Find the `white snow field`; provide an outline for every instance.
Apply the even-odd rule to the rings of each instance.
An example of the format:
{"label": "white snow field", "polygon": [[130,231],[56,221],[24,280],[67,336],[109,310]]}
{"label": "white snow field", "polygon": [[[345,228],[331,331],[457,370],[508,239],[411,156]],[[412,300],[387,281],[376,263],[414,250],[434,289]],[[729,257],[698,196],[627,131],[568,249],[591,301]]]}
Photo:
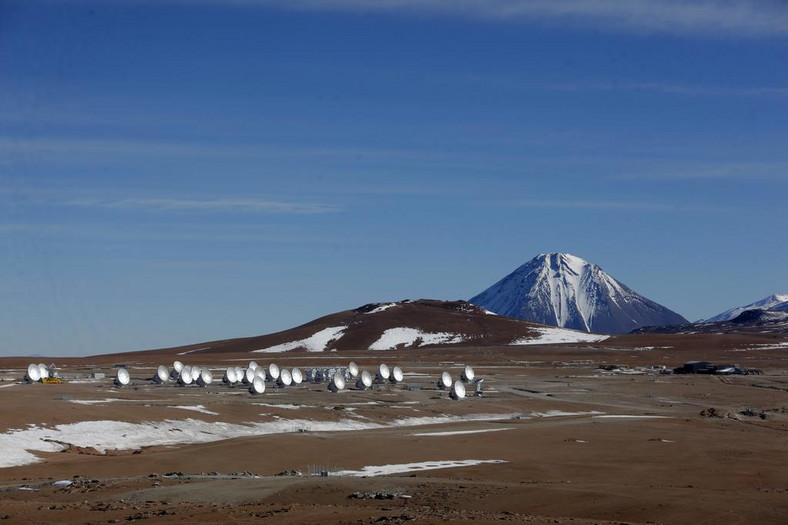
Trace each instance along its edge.
{"label": "white snow field", "polygon": [[421,340],[421,345],[463,343],[466,339],[465,335],[447,332],[424,332],[418,329],[402,327],[386,329],[379,339],[369,346],[369,350],[393,350],[399,345],[404,345],[404,347],[412,347],[417,340]]}
{"label": "white snow field", "polygon": [[328,344],[341,338],[346,330],[347,326],[339,326],[326,328],[305,339],[284,343],[263,349],[255,350],[252,352],[263,353],[280,353],[300,348],[304,348],[310,352],[320,352],[325,351]]}

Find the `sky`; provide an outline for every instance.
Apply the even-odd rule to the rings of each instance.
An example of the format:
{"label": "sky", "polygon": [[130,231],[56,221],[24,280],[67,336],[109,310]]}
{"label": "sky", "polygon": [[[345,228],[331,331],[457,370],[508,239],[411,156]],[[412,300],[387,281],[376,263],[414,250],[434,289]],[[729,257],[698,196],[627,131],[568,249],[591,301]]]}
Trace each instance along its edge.
{"label": "sky", "polygon": [[3,0],[0,4],[0,355],[85,355],[162,347],[277,332],[339,310],[404,298],[468,299],[541,252],[568,252],[591,261],[634,290],[694,320],[788,290],[786,224],[788,200],[788,5],[781,1],[581,0]]}

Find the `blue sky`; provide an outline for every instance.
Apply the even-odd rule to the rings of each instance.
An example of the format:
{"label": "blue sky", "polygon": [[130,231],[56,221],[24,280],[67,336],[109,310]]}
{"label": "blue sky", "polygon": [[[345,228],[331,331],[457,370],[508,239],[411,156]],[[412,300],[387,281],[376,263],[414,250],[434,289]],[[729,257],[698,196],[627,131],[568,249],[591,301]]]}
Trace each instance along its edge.
{"label": "blue sky", "polygon": [[788,154],[788,9],[782,1],[535,1],[189,0],[3,1],[0,9],[0,355],[80,355],[167,346],[283,330],[325,314],[371,302],[409,298],[468,299],[538,253],[564,250],[596,263],[636,291],[694,320],[778,292],[786,292]]}

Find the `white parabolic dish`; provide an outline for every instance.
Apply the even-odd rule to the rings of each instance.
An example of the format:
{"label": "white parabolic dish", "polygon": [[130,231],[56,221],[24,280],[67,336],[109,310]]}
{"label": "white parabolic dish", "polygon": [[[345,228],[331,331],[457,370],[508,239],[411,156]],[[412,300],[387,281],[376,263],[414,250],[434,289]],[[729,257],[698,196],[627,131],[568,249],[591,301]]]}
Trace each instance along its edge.
{"label": "white parabolic dish", "polygon": [[260,377],[255,377],[252,382],[249,389],[250,393],[255,394],[260,394],[264,393],[265,389],[265,384],[264,380]]}
{"label": "white parabolic dish", "polygon": [[459,400],[464,398],[466,394],[465,384],[460,380],[454,382],[451,390],[450,395],[453,399]]}
{"label": "white parabolic dish", "polygon": [[156,373],[154,377],[154,381],[158,383],[163,383],[168,381],[169,377],[169,371],[166,366],[162,365],[158,365]]}
{"label": "white parabolic dish", "polygon": [[201,367],[196,366],[192,366],[191,369],[192,382],[196,382],[199,378],[202,371]]}
{"label": "white parabolic dish", "polygon": [[201,386],[207,386],[211,384],[213,379],[212,373],[209,369],[205,368],[200,371],[201,372],[196,382]]}
{"label": "white parabolic dish", "polygon": [[464,381],[469,382],[473,381],[474,377],[475,377],[475,373],[472,367],[470,366],[465,366],[461,376]]}
{"label": "white parabolic dish", "polygon": [[237,378],[236,371],[234,367],[228,367],[225,372],[223,379],[223,382],[230,384],[233,384],[237,382]]}
{"label": "white parabolic dish", "polygon": [[278,385],[285,387],[292,385],[292,376],[290,371],[286,369],[281,369],[278,381]]}
{"label": "white parabolic dish", "polygon": [[175,360],[173,364],[173,369],[178,373],[180,373],[184,367],[183,363],[179,361]]}
{"label": "white parabolic dish", "polygon": [[390,375],[390,370],[388,366],[384,364],[380,364],[378,368],[378,370],[377,374],[378,378],[382,380],[386,380],[389,379]]}
{"label": "white parabolic dish", "polygon": [[267,376],[267,377],[269,381],[276,381],[279,377],[280,373],[280,369],[279,368],[276,364],[272,363],[268,365]]}
{"label": "white parabolic dish", "polygon": [[30,364],[27,369],[26,378],[28,381],[35,382],[41,379],[39,368],[37,364]]}
{"label": "white parabolic dish", "polygon": [[45,364],[41,363],[38,364],[38,365],[40,377],[41,379],[45,379],[49,377],[49,371]]}
{"label": "white parabolic dish", "polygon": [[128,371],[124,368],[120,368],[117,373],[116,378],[116,382],[118,385],[125,386],[129,384],[130,380],[130,376]]}
{"label": "white parabolic dish", "polygon": [[441,373],[438,383],[439,388],[444,389],[451,388],[452,384],[452,380],[451,375],[445,371]]}
{"label": "white parabolic dish", "polygon": [[356,363],[354,362],[350,362],[348,366],[348,371],[351,377],[353,378],[357,377],[359,373],[359,369]]}
{"label": "white parabolic dish", "polygon": [[360,375],[358,379],[356,384],[357,388],[364,389],[370,388],[373,382],[373,378],[370,372],[363,370]]}
{"label": "white parabolic dish", "polygon": [[400,367],[395,367],[391,370],[391,374],[390,381],[393,383],[397,383],[401,382],[404,378],[404,376],[403,372]]}
{"label": "white parabolic dish", "polygon": [[345,380],[341,372],[336,372],[332,378],[329,384],[329,390],[333,392],[337,392],[345,388]]}
{"label": "white parabolic dish", "polygon": [[291,372],[292,382],[293,384],[297,385],[302,383],[303,381],[303,376],[302,371],[298,368],[293,368]]}
{"label": "white parabolic dish", "polygon": [[250,361],[248,368],[257,369],[259,366],[257,362],[255,361]]}
{"label": "white parabolic dish", "polygon": [[243,381],[244,383],[251,384],[256,376],[255,371],[255,369],[251,368],[247,368],[244,372]]}
{"label": "white parabolic dish", "polygon": [[193,382],[192,375],[191,366],[184,366],[181,370],[178,381],[182,385],[189,385]]}

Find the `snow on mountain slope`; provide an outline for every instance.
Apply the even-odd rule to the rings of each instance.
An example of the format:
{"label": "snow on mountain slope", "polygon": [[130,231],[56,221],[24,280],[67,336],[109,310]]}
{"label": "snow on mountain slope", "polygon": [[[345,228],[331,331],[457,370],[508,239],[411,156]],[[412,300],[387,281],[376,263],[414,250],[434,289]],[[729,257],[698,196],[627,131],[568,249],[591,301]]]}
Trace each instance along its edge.
{"label": "snow on mountain slope", "polygon": [[685,324],[687,320],[674,312],[636,293],[604,272],[600,267],[573,255],[560,253],[550,253],[539,255],[473,298],[468,302],[502,315],[544,324],[598,333],[626,333],[641,326]]}
{"label": "snow on mountain slope", "polygon": [[347,327],[344,326],[326,328],[314,334],[310,337],[290,342],[284,343],[270,347],[252,351],[258,353],[279,353],[300,348],[304,348],[310,352],[323,352],[330,343],[341,338]]}
{"label": "snow on mountain slope", "polygon": [[758,309],[765,310],[788,310],[788,294],[774,294],[763,299],[744,306],[732,308],[715,316],[708,319],[698,321],[703,323],[728,321],[737,317],[742,313],[748,310]]}
{"label": "snow on mountain slope", "polygon": [[592,342],[599,342],[607,339],[611,336],[594,334],[560,328],[545,327],[535,329],[540,335],[537,337],[530,337],[513,340],[511,345],[526,345],[549,344]]}

